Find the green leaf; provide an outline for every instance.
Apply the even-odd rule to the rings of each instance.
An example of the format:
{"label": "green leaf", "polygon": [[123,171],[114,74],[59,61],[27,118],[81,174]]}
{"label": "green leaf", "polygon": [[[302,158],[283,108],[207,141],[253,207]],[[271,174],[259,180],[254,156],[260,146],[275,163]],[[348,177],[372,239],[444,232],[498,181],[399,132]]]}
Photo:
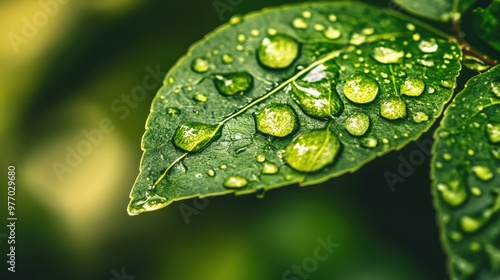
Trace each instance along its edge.
{"label": "green leaf", "polygon": [[435,206],[438,212],[438,222],[441,229],[443,243],[449,256],[449,270],[454,279],[497,279],[500,274],[500,212],[500,153],[500,67],[498,66],[489,71],[475,77],[468,82],[465,89],[457,95],[454,101],[446,111],[441,127],[437,130],[432,163],[433,192]]}
{"label": "green leaf", "polygon": [[460,66],[461,51],[456,44],[441,38],[418,23],[411,23],[399,14],[358,3],[340,2],[336,3],[312,3],[280,7],[236,18],[195,44],[167,75],[164,85],[153,102],[142,143],[143,155],[139,176],[132,191],[128,211],[132,215],[161,208],[177,200],[234,193],[238,194],[259,193],[282,186],[298,183],[303,186],[315,184],[357,169],[374,158],[402,147],[426,131],[441,114],[444,106],[451,98]]}
{"label": "green leaf", "polygon": [[500,52],[500,0],[494,0],[486,9],[480,8],[474,10],[474,22],[475,28],[479,37]]}
{"label": "green leaf", "polygon": [[408,0],[395,0],[393,1],[407,11],[415,15],[423,17],[429,19],[439,21],[447,22],[451,20],[456,16],[460,17],[462,13],[468,10],[477,0]]}

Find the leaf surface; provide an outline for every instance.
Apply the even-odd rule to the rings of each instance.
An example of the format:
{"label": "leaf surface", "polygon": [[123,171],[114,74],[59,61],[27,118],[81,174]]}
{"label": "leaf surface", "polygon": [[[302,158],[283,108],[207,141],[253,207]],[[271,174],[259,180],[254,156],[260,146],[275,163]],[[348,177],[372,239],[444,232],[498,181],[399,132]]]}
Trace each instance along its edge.
{"label": "leaf surface", "polygon": [[474,20],[475,26],[477,33],[480,37],[482,39],[497,50],[500,51],[500,0],[494,0],[486,9],[480,8],[474,10]]}
{"label": "leaf surface", "polygon": [[353,2],[309,3],[270,9],[233,19],[198,43],[168,72],[163,86],[154,100],[142,143],[143,155],[139,175],[132,191],[128,212],[133,215],[162,208],[174,201],[194,197],[204,197],[233,193],[238,194],[259,193],[282,186],[295,184],[312,185],[357,169],[376,157],[400,148],[417,138],[431,126],[451,97],[460,66],[461,51],[457,45],[391,11]]}
{"label": "leaf surface", "polygon": [[475,77],[468,82],[465,89],[459,93],[446,112],[442,123],[435,136],[436,140],[434,148],[431,171],[433,180],[432,192],[438,213],[438,222],[441,229],[443,243],[449,256],[449,269],[453,279],[496,279],[500,273],[500,204],[500,67],[496,66],[489,71]]}
{"label": "leaf surface", "polygon": [[394,2],[410,13],[429,19],[439,21],[447,22],[453,20],[454,15],[459,16],[470,8],[478,0],[421,0],[417,1],[413,0],[394,0]]}

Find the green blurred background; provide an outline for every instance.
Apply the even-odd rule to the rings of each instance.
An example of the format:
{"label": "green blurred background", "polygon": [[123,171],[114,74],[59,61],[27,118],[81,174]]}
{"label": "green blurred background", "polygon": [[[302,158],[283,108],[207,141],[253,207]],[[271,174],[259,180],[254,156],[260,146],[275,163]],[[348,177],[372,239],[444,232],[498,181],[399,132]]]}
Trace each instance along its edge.
{"label": "green blurred background", "polygon": [[[243,14],[266,7],[301,1],[285,0],[219,0],[225,4],[242,2],[221,15],[215,9],[213,0],[162,1],[158,0],[105,0],[69,1],[58,6],[58,10],[28,39],[14,48],[8,38],[10,31],[21,35],[25,17],[30,20],[42,9],[37,0],[0,1],[0,85],[2,168],[7,174],[7,165],[12,164],[17,167],[17,272],[1,279],[134,279],[177,279],[181,280],[214,279],[281,279],[286,270],[312,256],[320,238],[331,236],[332,241],[341,245],[309,275],[309,279],[391,280],[396,279],[446,279],[445,257],[442,251],[430,194],[429,158],[392,192],[383,175],[386,171],[397,173],[401,155],[405,159],[419,147],[412,143],[398,153],[392,153],[365,166],[359,172],[312,187],[302,188],[293,186],[268,192],[262,200],[253,195],[210,198],[208,205],[186,219],[179,207],[196,207],[194,200],[179,202],[159,211],[130,218],[126,212],[129,192],[137,175],[141,155],[140,142],[155,90],[149,91],[145,99],[129,107],[130,113],[126,116],[111,109],[112,104],[140,84],[147,73],[146,67],[160,68],[164,73],[187,51],[188,47],[235,14]],[[53,162],[65,162],[67,145],[74,148],[84,137],[81,131],[96,129],[103,118],[109,118],[115,126],[79,165],[59,180],[52,167]],[[5,272],[7,241],[1,237],[0,249],[1,275]],[[2,225],[6,215],[6,189],[1,192]],[[369,1],[386,8],[387,0]],[[0,235],[7,233],[6,226],[1,225]],[[427,133],[422,138],[430,140],[431,134]],[[131,277],[116,277],[124,272]]]}

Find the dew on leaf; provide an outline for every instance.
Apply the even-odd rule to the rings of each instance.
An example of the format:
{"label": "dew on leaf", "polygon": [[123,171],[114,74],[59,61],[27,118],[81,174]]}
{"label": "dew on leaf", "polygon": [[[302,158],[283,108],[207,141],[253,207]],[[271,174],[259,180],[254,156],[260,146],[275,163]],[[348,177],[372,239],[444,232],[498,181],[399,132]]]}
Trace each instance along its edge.
{"label": "dew on leaf", "polygon": [[263,39],[259,47],[258,52],[258,57],[259,61],[262,65],[272,69],[283,69],[289,67],[297,58],[299,54],[299,43],[293,38],[287,35],[281,34],[275,34],[277,35],[268,36]]}
{"label": "dew on leaf", "polygon": [[238,42],[242,43],[246,42],[247,38],[246,35],[242,34],[239,34],[237,38]]}
{"label": "dew on leaf", "polygon": [[353,33],[349,42],[353,45],[359,45],[363,44],[366,40],[366,36],[362,34],[356,33]]}
{"label": "dew on leaf", "polygon": [[271,175],[278,173],[279,169],[279,168],[276,164],[268,162],[267,162],[263,165],[262,170],[262,174]]}
{"label": "dew on leaf", "polygon": [[415,33],[412,35],[412,39],[415,41],[419,41],[421,38],[420,34],[419,33]]}
{"label": "dew on leaf", "polygon": [[420,123],[425,122],[429,120],[429,116],[426,113],[422,112],[418,111],[420,112],[416,112],[413,116],[413,121],[416,123]]}
{"label": "dew on leaf", "polygon": [[307,11],[303,11],[302,16],[307,19],[311,18],[312,17],[312,13],[311,12],[306,10]]}
{"label": "dew on leaf", "polygon": [[453,181],[448,184],[445,184],[441,183],[437,184],[437,189],[439,192],[444,202],[449,205],[455,207],[459,206],[464,203],[468,196],[466,189],[462,186],[461,187],[460,182],[456,181]]}
{"label": "dew on leaf", "polygon": [[219,166],[219,169],[224,170],[228,169],[227,168],[227,165],[225,164],[223,164]]}
{"label": "dew on leaf", "polygon": [[469,149],[468,148],[467,153],[469,156],[474,156],[475,155],[475,151],[471,149]]}
{"label": "dew on leaf", "polygon": [[250,33],[252,36],[256,37],[260,35],[260,31],[257,29],[252,29]]}
{"label": "dew on leaf", "polygon": [[427,53],[433,53],[437,51],[438,47],[438,45],[435,39],[434,38],[430,38],[432,39],[424,40],[420,41],[418,47],[422,52]]}
{"label": "dew on leaf", "polygon": [[226,96],[232,96],[238,94],[243,94],[249,91],[253,84],[253,77],[247,72],[233,72],[235,73],[221,74],[215,75],[214,83],[219,93]]}
{"label": "dew on leaf", "polygon": [[242,22],[243,18],[241,16],[237,15],[232,17],[231,17],[229,21],[230,24],[232,25],[236,25]]}
{"label": "dew on leaf", "polygon": [[223,184],[224,187],[231,189],[238,189],[246,187],[248,184],[248,180],[241,176],[237,175],[235,176],[230,176],[226,178]]}
{"label": "dew on leaf", "polygon": [[458,242],[462,240],[462,234],[456,231],[451,231],[449,235],[450,239],[456,242]]}
{"label": "dew on leaf", "polygon": [[325,26],[321,24],[315,24],[314,26],[314,30],[317,31],[323,31],[325,30]]}
{"label": "dew on leaf", "polygon": [[214,177],[216,175],[215,171],[213,169],[209,169],[207,173],[209,175],[207,176]]}
{"label": "dew on leaf", "polygon": [[383,101],[380,106],[380,115],[384,118],[390,120],[397,120],[406,117],[407,110],[406,108],[406,104],[402,99],[392,97],[394,98],[389,98]]}
{"label": "dew on leaf", "polygon": [[326,129],[314,130],[304,132],[297,136],[288,146],[285,151],[284,157],[287,164],[291,166],[295,170],[308,173],[318,171],[333,163],[340,152],[341,144],[337,136],[331,132],[329,128]]}
{"label": "dew on leaf", "polygon": [[487,166],[481,165],[476,166],[472,167],[472,171],[477,178],[483,181],[487,181],[491,180],[494,176],[494,174],[491,169]]}
{"label": "dew on leaf", "polygon": [[500,81],[493,81],[495,82],[491,82],[491,89],[495,96],[499,98],[500,98]]}
{"label": "dew on leaf", "polygon": [[372,137],[367,137],[369,138],[366,138],[361,141],[361,145],[366,148],[375,148],[378,144],[378,140]]}
{"label": "dew on leaf", "polygon": [[266,160],[266,157],[264,155],[260,154],[256,157],[257,162],[262,163]]}
{"label": "dew on leaf", "polygon": [[166,109],[168,115],[172,117],[179,115],[181,111],[180,110],[180,109],[175,107],[171,107]]}
{"label": "dew on leaf", "polygon": [[398,50],[391,48],[383,46],[378,46],[373,49],[372,53],[372,57],[377,61],[380,63],[386,64],[395,63],[401,63],[405,53],[401,50]]}
{"label": "dew on leaf", "polygon": [[234,60],[233,56],[229,54],[223,54],[221,58],[223,63],[228,64],[232,63]]}
{"label": "dew on leaf", "polygon": [[401,86],[400,89],[400,94],[413,97],[417,97],[421,95],[425,88],[425,82],[420,78],[413,76],[407,78]]}
{"label": "dew on leaf", "polygon": [[297,130],[299,126],[297,116],[295,112],[291,106],[287,104],[274,103],[269,105],[262,109],[254,115],[256,126],[256,130],[264,134],[279,137],[285,137],[291,134]]}
{"label": "dew on leaf", "polygon": [[198,73],[204,73],[208,71],[210,66],[209,63],[209,61],[205,58],[198,58],[193,61],[191,66],[192,70]]}
{"label": "dew on leaf", "polygon": [[308,24],[306,20],[304,18],[300,17],[299,18],[295,18],[292,23],[293,27],[297,29],[306,29],[308,28]]}
{"label": "dew on leaf", "polygon": [[347,130],[351,135],[356,136],[361,136],[365,134],[368,130],[370,126],[370,120],[368,116],[364,113],[360,112],[355,112],[348,117],[345,122],[345,126]]}
{"label": "dew on leaf", "polygon": [[486,128],[486,134],[488,138],[488,139],[492,144],[496,144],[500,143],[500,123],[487,123]]}
{"label": "dew on leaf", "polygon": [[481,196],[482,192],[480,188],[476,187],[472,187],[471,189],[471,193],[475,196]]}
{"label": "dew on leaf", "polygon": [[495,147],[497,148],[493,148],[491,151],[492,156],[496,159],[499,160],[500,160],[500,147]]}
{"label": "dew on leaf", "polygon": [[323,119],[330,119],[341,114],[344,109],[344,105],[340,97],[334,88],[331,86],[330,81],[325,81],[312,83],[299,81],[294,82],[292,87],[293,99],[299,106],[304,113],[312,117]]}
{"label": "dew on leaf", "polygon": [[198,102],[204,102],[208,101],[208,97],[205,95],[200,93],[193,95],[193,100],[197,101]]}
{"label": "dew on leaf", "polygon": [[452,159],[452,155],[448,153],[444,153],[446,154],[442,154],[444,155],[442,156],[444,160],[449,161]]}
{"label": "dew on leaf", "polygon": [[379,91],[379,87],[376,81],[372,78],[365,74],[359,73],[355,73],[349,77],[346,81],[344,85],[344,93],[347,98],[351,101],[355,103],[362,104],[369,103],[375,99]]}
{"label": "dew on leaf", "polygon": [[419,58],[418,60],[417,58],[417,63],[423,66],[430,67],[434,67],[435,65],[435,64],[434,60],[426,58]]}
{"label": "dew on leaf", "polygon": [[214,140],[220,137],[221,134],[218,125],[209,125],[197,122],[189,122],[191,123],[186,123],[177,128],[174,134],[173,138],[173,142],[176,147],[187,152],[196,152],[201,150],[210,144]]}
{"label": "dew on leaf", "polygon": [[488,219],[484,217],[476,218],[469,216],[465,215],[467,216],[462,216],[460,220],[460,225],[463,231],[469,233],[475,232],[481,228],[487,221]]}
{"label": "dew on leaf", "polygon": [[334,14],[330,14],[328,17],[329,21],[333,22],[337,21],[337,16]]}
{"label": "dew on leaf", "polygon": [[469,276],[473,274],[477,269],[475,265],[461,258],[455,256],[455,257],[452,258],[452,263],[455,268],[459,271],[461,275],[465,276]]}
{"label": "dew on leaf", "polygon": [[412,31],[416,30],[415,29],[415,25],[410,23],[409,22],[406,26],[407,30]]}

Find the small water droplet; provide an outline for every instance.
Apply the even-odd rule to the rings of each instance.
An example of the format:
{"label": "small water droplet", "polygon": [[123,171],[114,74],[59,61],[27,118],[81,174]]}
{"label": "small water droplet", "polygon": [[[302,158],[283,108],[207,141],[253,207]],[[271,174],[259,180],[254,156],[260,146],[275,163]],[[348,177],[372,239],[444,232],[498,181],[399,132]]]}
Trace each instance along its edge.
{"label": "small water droplet", "polygon": [[304,113],[312,117],[323,119],[333,119],[333,117],[341,114],[344,109],[344,105],[340,97],[333,86],[331,85],[329,80],[311,83],[299,81],[293,82],[292,87],[293,94],[292,96],[294,100],[299,106]]}
{"label": "small water droplet", "polygon": [[221,58],[223,63],[227,64],[231,64],[234,60],[233,56],[229,54],[223,54]]}
{"label": "small water droplet", "polygon": [[416,30],[415,29],[415,25],[410,23],[409,22],[406,26],[407,30],[412,31]]}
{"label": "small water droplet", "polygon": [[347,98],[351,101],[355,103],[362,104],[369,103],[375,99],[379,91],[379,87],[376,81],[372,78],[365,74],[355,73],[349,77],[344,85],[344,93]]}
{"label": "small water droplet", "polygon": [[299,52],[300,47],[298,42],[290,36],[282,34],[278,34],[273,36],[268,36],[263,39],[259,47],[258,52],[258,58],[260,63],[265,66],[272,69],[283,69],[288,67],[297,59]]}
{"label": "small water droplet", "polygon": [[404,51],[391,48],[383,46],[378,46],[373,49],[372,53],[372,57],[377,61],[380,63],[386,64],[395,63],[401,63],[404,56]]}
{"label": "small water droplet", "polygon": [[260,35],[260,31],[257,29],[252,29],[250,33],[252,36],[256,37]]}
{"label": "small water droplet", "polygon": [[213,81],[219,93],[226,96],[232,96],[238,94],[243,94],[247,92],[252,87],[253,83],[253,77],[247,72],[233,72],[235,73],[222,74],[216,75]]}
{"label": "small water droplet", "polygon": [[225,164],[223,164],[219,166],[219,169],[224,170],[226,170],[228,166]]}
{"label": "small water droplet", "polygon": [[445,88],[453,88],[454,85],[452,81],[446,80],[441,80],[440,85]]}
{"label": "small water droplet", "polygon": [[363,44],[366,40],[366,36],[362,34],[356,33],[353,33],[349,42],[353,45],[359,45]]}
{"label": "small water droplet", "polygon": [[231,176],[227,177],[223,184],[224,187],[231,189],[238,189],[246,187],[248,184],[248,180],[241,176],[237,175],[235,176]]}
{"label": "small water droplet", "polygon": [[413,121],[416,123],[420,123],[425,122],[429,120],[429,116],[426,113],[422,112],[416,112],[413,116]]}
{"label": "small water droplet", "polygon": [[201,123],[195,122],[189,122],[191,123],[186,123],[177,128],[174,134],[173,138],[173,142],[176,147],[187,152],[196,152],[201,150],[210,144],[214,140],[221,136],[221,133],[218,125],[209,125]]}
{"label": "small water droplet", "polygon": [[166,109],[168,115],[172,117],[179,115],[181,112],[179,108],[171,107]]}
{"label": "small water droplet", "polygon": [[482,194],[482,192],[480,188],[476,187],[472,187],[471,189],[471,193],[476,196],[481,196]]}
{"label": "small water droplet", "polygon": [[494,174],[488,166],[480,165],[472,167],[472,170],[475,176],[479,179],[483,181],[487,181],[491,180],[494,176]]}
{"label": "small water droplet", "polygon": [[386,138],[382,138],[382,142],[384,145],[388,145],[389,144],[389,140]]}
{"label": "small water droplet", "polygon": [[237,38],[238,42],[242,43],[246,42],[247,38],[246,35],[242,34],[239,34]]}
{"label": "small water droplet", "polygon": [[264,155],[260,154],[256,157],[257,162],[262,163],[266,160],[266,157]]}
{"label": "small water droplet", "polygon": [[436,168],[439,169],[443,168],[443,164],[440,162],[436,162],[435,165]]}
{"label": "small water droplet", "polygon": [[463,277],[467,278],[473,274],[476,270],[477,268],[471,263],[461,258],[455,256],[455,257],[452,258],[452,263],[455,269],[460,273],[462,279]]}
{"label": "small water droplet", "polygon": [[314,30],[320,32],[318,31],[323,31],[325,30],[325,26],[321,24],[315,24],[314,26]]}
{"label": "small water droplet", "polygon": [[214,177],[216,175],[215,171],[213,169],[209,169],[207,173],[209,175],[207,176]]}
{"label": "small water droplet", "polygon": [[205,58],[198,58],[193,61],[191,66],[192,70],[198,73],[204,73],[208,71],[210,66],[209,63],[209,61]]}
{"label": "small water droplet", "polygon": [[296,114],[293,108],[287,104],[283,104],[275,103],[267,106],[254,115],[256,126],[256,130],[264,134],[279,137],[285,137],[291,134],[297,130],[299,126],[298,119]]}
{"label": "small water droplet", "polygon": [[369,138],[366,138],[361,141],[361,145],[366,148],[375,148],[378,144],[378,140],[372,137],[367,137]]}
{"label": "small water droplet", "polygon": [[392,97],[394,98],[389,98],[383,101],[380,106],[380,115],[384,118],[390,120],[396,120],[401,119],[406,117],[407,112],[406,108],[406,104],[402,99]]}
{"label": "small water droplet", "polygon": [[307,29],[308,27],[308,23],[304,18],[300,17],[296,18],[295,18],[292,23],[293,27],[297,29]]}
{"label": "small water droplet", "polygon": [[415,33],[412,35],[412,39],[415,41],[419,41],[421,38],[420,34],[419,33]]}
{"label": "small water droplet", "polygon": [[337,16],[334,14],[330,14],[328,17],[329,21],[333,22],[337,21]]}
{"label": "small water droplet", "polygon": [[355,112],[348,117],[345,122],[345,126],[347,130],[351,135],[356,136],[361,136],[365,134],[368,130],[370,126],[370,121],[369,117],[365,113],[359,112]]}
{"label": "small water droplet", "polygon": [[451,231],[449,235],[450,239],[456,242],[458,242],[462,240],[462,234],[456,231]]}
{"label": "small water droplet", "polygon": [[339,38],[341,35],[341,31],[334,27],[330,26],[323,32],[324,36],[328,39],[334,40]]}
{"label": "small water droplet", "polygon": [[303,11],[302,16],[307,19],[311,18],[312,17],[312,13],[311,12],[306,10],[307,11]]}
{"label": "small water droplet", "polygon": [[466,189],[462,186],[461,186],[459,181],[453,181],[448,184],[439,183],[436,187],[440,194],[444,202],[454,207],[456,207],[464,203],[468,196],[467,193]]}
{"label": "small water droplet", "polygon": [[230,24],[232,25],[236,25],[242,22],[243,18],[241,16],[237,15],[234,15],[236,16],[231,17],[229,21]]}
{"label": "small water droplet", "polygon": [[486,128],[486,134],[488,138],[489,141],[494,144],[500,143],[500,123],[487,123]]}
{"label": "small water droplet", "polygon": [[468,148],[467,153],[469,156],[474,156],[475,155],[475,151],[471,149],[469,149]]}
{"label": "small water droplet", "polygon": [[267,162],[263,165],[262,170],[262,174],[271,175],[275,174],[279,172],[279,168],[276,164]]}
{"label": "small water droplet", "polygon": [[341,147],[341,143],[336,135],[334,134],[328,129],[315,130],[307,131],[302,133],[289,144],[284,155],[287,164],[296,170],[303,172],[314,172],[322,169],[334,162],[340,151]]}
{"label": "small water droplet", "polygon": [[365,27],[367,28],[363,28],[362,33],[365,35],[370,35],[374,34],[375,30],[374,28],[370,27]]}
{"label": "small water droplet", "polygon": [[198,93],[193,96],[193,100],[197,101],[198,102],[204,102],[208,101],[208,97],[206,95],[199,93]]}
{"label": "small water droplet", "polygon": [[168,80],[169,84],[174,84],[175,82],[175,78],[173,77],[169,77]]}
{"label": "small water droplet", "polygon": [[425,82],[420,78],[413,76],[407,78],[400,88],[400,94],[413,97],[417,97],[421,95],[425,88]]}
{"label": "small water droplet", "polygon": [[421,51],[425,53],[433,53],[437,51],[438,47],[438,45],[435,39],[433,38],[426,40],[421,40],[418,46]]}
{"label": "small water droplet", "polygon": [[417,58],[417,63],[418,63],[423,66],[430,67],[434,67],[435,65],[435,64],[434,60],[433,60],[426,58],[419,58],[418,60]]}
{"label": "small water droplet", "polygon": [[442,156],[444,160],[449,161],[452,159],[452,155],[448,153],[444,153],[446,154],[442,154],[444,155]]}
{"label": "small water droplet", "polygon": [[492,91],[496,97],[500,98],[500,81],[494,81],[490,83]]}

